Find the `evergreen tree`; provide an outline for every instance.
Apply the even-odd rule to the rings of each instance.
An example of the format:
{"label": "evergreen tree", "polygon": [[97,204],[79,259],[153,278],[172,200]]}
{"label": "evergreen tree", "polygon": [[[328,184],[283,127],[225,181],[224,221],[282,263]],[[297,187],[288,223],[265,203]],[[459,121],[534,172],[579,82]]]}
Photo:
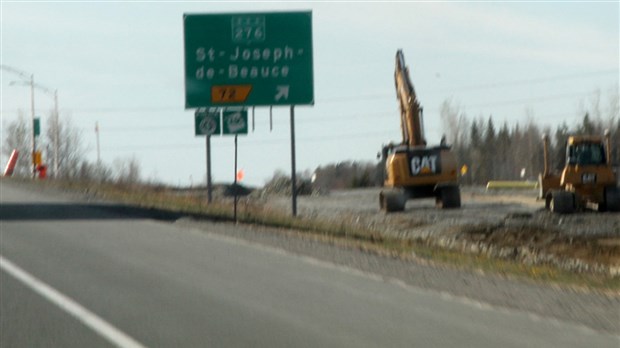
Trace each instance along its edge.
{"label": "evergreen tree", "polygon": [[473,120],[470,130],[470,155],[471,161],[469,166],[471,183],[474,184],[482,184],[484,179],[482,177],[482,169],[484,165],[485,167],[484,159],[482,155],[483,147],[483,141],[481,131],[483,124],[482,120]]}
{"label": "evergreen tree", "polygon": [[499,168],[498,173],[498,178],[503,180],[507,180],[511,178],[510,173],[514,171],[513,163],[509,152],[511,147],[511,136],[510,131],[506,122],[505,122],[502,127],[498,133],[497,138],[496,154],[498,159],[498,164]]}
{"label": "evergreen tree", "polygon": [[484,163],[484,165],[482,168],[482,178],[483,182],[485,182],[498,178],[498,168],[501,163],[497,155],[496,142],[496,133],[492,118],[492,116],[489,116],[485,132],[484,143],[484,151],[482,151],[482,155]]}
{"label": "evergreen tree", "polygon": [[[620,167],[620,118],[618,118],[614,128],[610,130],[610,135],[612,138],[611,143],[612,151],[612,165],[616,167]],[[617,174],[620,176],[620,173]]]}
{"label": "evergreen tree", "polygon": [[528,179],[532,180],[536,179],[539,173],[542,172],[544,164],[544,155],[541,149],[541,145],[542,133],[536,123],[530,121],[524,133],[524,145],[525,151],[524,160],[525,175],[524,179]]}
{"label": "evergreen tree", "polygon": [[582,122],[577,128],[576,133],[579,135],[593,135],[599,133],[596,128],[597,128],[593,122],[591,120],[590,116],[588,112],[586,112]]}

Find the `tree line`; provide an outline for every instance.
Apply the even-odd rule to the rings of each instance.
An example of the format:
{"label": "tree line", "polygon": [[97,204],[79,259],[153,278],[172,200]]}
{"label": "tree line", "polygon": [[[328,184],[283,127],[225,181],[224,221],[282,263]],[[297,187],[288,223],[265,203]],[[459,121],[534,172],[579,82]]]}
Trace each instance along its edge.
{"label": "tree line", "polygon": [[[611,163],[620,173],[620,98],[617,85],[605,104],[599,93],[580,106],[578,113],[583,115],[579,121],[569,125],[565,122],[553,128],[536,123],[532,110],[526,112],[527,122],[509,125],[505,122],[499,126],[493,116],[471,118],[450,100],[445,100],[441,107],[440,115],[447,142],[455,153],[460,168],[467,169],[461,172],[460,183],[483,186],[490,180],[536,180],[544,165],[542,137],[546,133],[550,139],[550,157],[552,170],[559,171],[563,168],[568,135],[601,135],[609,129],[612,139]],[[142,181],[140,165],[135,157],[115,159],[111,166],[86,158],[87,150],[82,141],[82,132],[72,124],[70,117],[65,117],[58,123],[52,113],[48,119],[46,130],[37,140],[37,148],[42,151],[45,163],[51,168],[54,151],[58,153],[57,171],[51,171],[51,177],[61,179],[134,184]],[[299,183],[310,192],[363,187],[382,186],[385,170],[382,162],[357,162],[345,160],[339,163],[322,165],[314,170],[298,174]],[[8,157],[14,148],[20,152],[14,176],[32,177],[31,147],[32,131],[29,118],[20,110],[17,118],[3,127],[2,151]],[[265,186],[273,187],[275,191],[288,187],[284,173],[277,173]]]}
{"label": "tree line", "polygon": [[[579,121],[569,125],[566,121],[554,128],[542,126],[534,120],[533,110],[526,110],[527,121],[510,125],[506,122],[498,125],[493,116],[471,118],[450,100],[445,100],[441,107],[440,115],[447,143],[452,146],[461,170],[460,183],[467,185],[484,185],[491,180],[536,180],[543,169],[544,159],[542,137],[547,134],[550,140],[550,162],[552,171],[560,172],[565,164],[566,142],[569,135],[603,135],[605,131],[609,130],[612,140],[611,160],[618,173],[620,173],[620,110],[618,88],[614,87],[605,102],[598,92],[590,100],[581,103],[577,114],[583,115]],[[318,167],[314,172],[313,187],[321,191],[382,185],[385,172],[384,163],[342,161],[335,164],[329,164]]]}
{"label": "tree line", "polygon": [[505,123],[498,127],[492,116],[485,118],[479,117],[471,119],[448,101],[444,102],[441,109],[441,117],[447,139],[456,155],[461,168],[464,164],[468,169],[460,181],[465,184],[485,184],[491,180],[536,180],[544,165],[544,158],[542,138],[544,134],[548,134],[550,141],[549,156],[552,171],[560,172],[565,164],[566,142],[570,135],[603,135],[607,129],[610,133],[612,142],[610,158],[614,167],[620,166],[620,119],[617,93],[611,99],[607,112],[602,112],[599,102],[595,102],[589,107],[582,107],[583,119],[569,126],[565,121],[555,128],[539,126],[531,117],[523,124],[517,123],[511,126]]}
{"label": "tree line", "polygon": [[[71,117],[55,118],[52,111],[46,121],[45,131],[36,137],[37,151],[41,151],[44,164],[48,167],[48,175],[56,179],[104,182],[115,182],[125,184],[134,184],[140,182],[141,178],[140,164],[135,157],[123,158],[116,158],[110,167],[102,162],[90,160],[86,157],[87,149],[83,142],[82,132],[72,124]],[[17,118],[3,126],[2,153],[8,157],[14,149],[20,152],[13,175],[17,177],[32,177],[33,173],[32,156],[32,132],[31,119],[25,116],[24,110],[18,110]],[[57,164],[53,163],[57,159]]]}

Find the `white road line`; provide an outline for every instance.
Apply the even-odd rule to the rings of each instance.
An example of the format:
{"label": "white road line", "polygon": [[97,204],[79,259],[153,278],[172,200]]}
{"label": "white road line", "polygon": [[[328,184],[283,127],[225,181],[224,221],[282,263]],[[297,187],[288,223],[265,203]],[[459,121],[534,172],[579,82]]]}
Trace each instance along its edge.
{"label": "white road line", "polygon": [[76,318],[85,325],[117,347],[126,348],[146,348],[141,344],[79,304],[48,285],[39,280],[0,255],[0,269],[11,275],[45,298]]}

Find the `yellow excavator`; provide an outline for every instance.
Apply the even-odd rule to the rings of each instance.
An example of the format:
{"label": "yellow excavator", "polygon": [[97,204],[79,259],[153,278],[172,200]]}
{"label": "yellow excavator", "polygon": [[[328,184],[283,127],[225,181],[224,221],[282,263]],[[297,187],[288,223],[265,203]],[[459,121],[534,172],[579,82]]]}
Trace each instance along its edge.
{"label": "yellow excavator", "polygon": [[593,135],[585,136],[569,136],[566,145],[566,162],[562,172],[558,174],[553,174],[550,169],[549,158],[549,139],[547,135],[543,135],[544,165],[544,171],[539,176],[539,199],[544,199],[546,208],[554,213],[567,214],[595,205],[598,210],[616,212],[620,211],[620,190],[617,185],[617,178],[612,168],[611,157],[611,143],[609,131],[602,137]]}
{"label": "yellow excavator", "polygon": [[405,63],[402,50],[398,50],[396,55],[395,86],[400,108],[401,118],[402,141],[399,145],[391,143],[383,147],[380,155],[385,164],[385,175],[384,188],[380,193],[380,209],[386,212],[404,211],[407,199],[426,198],[435,197],[437,206],[441,208],[457,208],[461,207],[460,191],[457,179],[457,160],[443,139],[439,146],[428,147],[424,137],[423,124],[423,109],[418,101],[409,76],[409,70]]}

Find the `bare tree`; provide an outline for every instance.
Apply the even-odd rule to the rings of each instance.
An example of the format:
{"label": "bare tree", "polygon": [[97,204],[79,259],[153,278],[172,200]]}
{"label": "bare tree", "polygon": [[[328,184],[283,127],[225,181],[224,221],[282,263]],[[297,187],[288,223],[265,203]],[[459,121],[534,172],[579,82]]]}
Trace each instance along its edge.
{"label": "bare tree", "polygon": [[101,163],[94,164],[86,161],[82,161],[80,165],[77,178],[81,180],[102,183],[107,182],[111,182],[113,179],[113,175],[112,170],[108,167]]}
{"label": "bare tree", "polygon": [[52,173],[56,178],[77,179],[81,178],[81,174],[85,173],[82,167],[86,151],[83,145],[81,131],[74,126],[70,117],[66,117],[57,123],[55,123],[53,113],[49,118],[48,126],[45,133],[46,153],[45,157],[49,159],[53,158],[54,148],[54,140],[58,135],[58,173]]}
{"label": "bare tree", "polygon": [[450,144],[456,146],[461,145],[465,145],[468,139],[468,131],[470,126],[469,121],[465,114],[460,111],[460,107],[458,105],[454,106],[451,104],[451,100],[446,100],[441,104],[440,118],[447,140]]}
{"label": "bare tree", "polygon": [[117,159],[114,162],[114,176],[117,183],[130,185],[139,183],[141,179],[141,170],[139,162],[135,156],[127,158]]}
{"label": "bare tree", "polygon": [[22,110],[18,110],[18,117],[4,128],[4,143],[2,149],[3,153],[9,157],[14,149],[19,152],[18,160],[13,175],[23,177],[32,175],[32,165],[30,152],[32,151],[31,144],[32,134]]}

